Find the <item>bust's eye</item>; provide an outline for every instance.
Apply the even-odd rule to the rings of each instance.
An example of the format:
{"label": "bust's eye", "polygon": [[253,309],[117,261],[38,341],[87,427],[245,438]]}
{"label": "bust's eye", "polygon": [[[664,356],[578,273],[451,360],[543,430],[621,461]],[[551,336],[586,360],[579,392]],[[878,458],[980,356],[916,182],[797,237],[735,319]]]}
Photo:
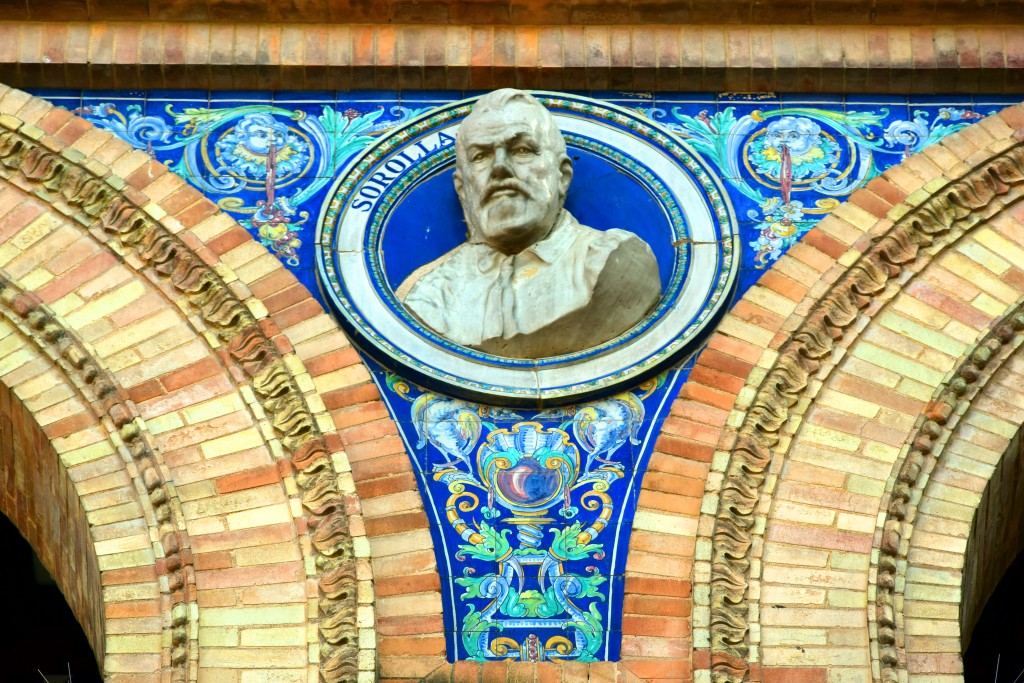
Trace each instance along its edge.
{"label": "bust's eye", "polygon": [[534,149],[527,145],[523,144],[519,144],[514,146],[511,150],[512,154],[517,157],[522,158],[534,155],[535,153]]}
{"label": "bust's eye", "polygon": [[488,160],[491,156],[490,150],[479,149],[472,152],[470,156],[470,161],[475,163],[479,163]]}

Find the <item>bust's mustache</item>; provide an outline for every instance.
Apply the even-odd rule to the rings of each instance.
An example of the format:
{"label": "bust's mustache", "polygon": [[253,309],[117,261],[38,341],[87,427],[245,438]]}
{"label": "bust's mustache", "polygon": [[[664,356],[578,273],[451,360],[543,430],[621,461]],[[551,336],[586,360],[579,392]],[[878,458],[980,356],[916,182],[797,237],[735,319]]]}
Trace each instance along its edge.
{"label": "bust's mustache", "polygon": [[500,193],[507,193],[511,192],[523,196],[530,199],[531,195],[526,185],[514,180],[504,180],[492,184],[487,187],[481,200],[481,205],[485,205],[491,202]]}

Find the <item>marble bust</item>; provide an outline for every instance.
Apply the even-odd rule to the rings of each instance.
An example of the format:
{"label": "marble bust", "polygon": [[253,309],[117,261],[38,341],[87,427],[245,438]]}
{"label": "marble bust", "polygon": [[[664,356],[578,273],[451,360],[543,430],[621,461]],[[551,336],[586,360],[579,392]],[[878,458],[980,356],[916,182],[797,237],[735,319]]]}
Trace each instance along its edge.
{"label": "marble bust", "polygon": [[396,292],[399,298],[417,319],[451,341],[495,355],[517,358],[538,358],[565,354],[593,347],[623,334],[643,318],[657,303],[661,294],[658,266],[650,246],[635,234],[622,229],[598,230],[580,224],[563,206],[574,170],[562,135],[552,115],[531,94],[505,88],[482,97],[460,127],[456,140],[456,167],[454,182],[468,229],[468,241],[412,273]]}

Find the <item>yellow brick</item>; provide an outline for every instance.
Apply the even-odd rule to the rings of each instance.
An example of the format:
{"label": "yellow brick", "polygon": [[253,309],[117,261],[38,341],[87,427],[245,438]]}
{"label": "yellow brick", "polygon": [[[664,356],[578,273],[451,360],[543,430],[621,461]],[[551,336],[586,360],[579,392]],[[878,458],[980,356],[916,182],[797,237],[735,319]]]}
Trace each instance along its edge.
{"label": "yellow brick", "polygon": [[905,601],[916,601],[954,603],[959,603],[961,595],[960,586],[941,586],[925,584],[919,584],[908,582],[905,587],[904,594]]}
{"label": "yellow brick", "polygon": [[772,332],[743,321],[731,316],[726,316],[718,327],[718,331],[751,343],[757,346],[764,347],[770,343],[774,335]]}
{"label": "yellow brick", "polygon": [[[72,292],[59,299],[51,304],[50,308],[56,315],[66,317],[68,313],[81,307],[84,303],[80,297],[76,293]],[[1,252],[3,247],[0,247]]]}
{"label": "yellow brick", "polygon": [[123,568],[147,566],[151,565],[155,562],[155,558],[151,549],[147,548],[142,550],[138,550],[97,557],[98,565],[101,571]]}
{"label": "yellow brick", "polygon": [[108,370],[116,373],[137,364],[142,360],[134,350],[130,349],[103,359]]}
{"label": "yellow brick", "polygon": [[777,499],[772,508],[773,517],[783,520],[799,522],[809,524],[831,526],[835,520],[835,511]]}
{"label": "yellow brick", "polygon": [[204,220],[198,225],[191,229],[192,233],[203,242],[207,242],[235,225],[235,221],[227,214],[216,214]]}
{"label": "yellow brick", "polygon": [[845,412],[868,418],[872,418],[876,416],[880,409],[879,405],[847,394],[843,394],[833,390],[828,389],[824,389],[817,398],[816,402],[822,405],[832,407]]}
{"label": "yellow brick", "polygon": [[[439,592],[433,592],[384,597],[379,597],[378,600],[376,613],[379,618],[383,618],[407,616],[439,613],[441,609],[441,596]],[[374,608],[369,608],[372,616]]]}
{"label": "yellow brick", "polygon": [[206,480],[187,484],[179,484],[176,488],[179,500],[183,502],[189,502],[200,499],[212,497],[216,495],[216,484],[212,481]]}
{"label": "yellow brick", "polygon": [[796,586],[780,586],[765,584],[761,590],[762,603],[773,604],[822,605],[826,598],[826,589]]}
{"label": "yellow brick", "polygon": [[793,646],[804,647],[816,645],[820,646],[827,645],[827,631],[823,629],[791,628],[763,628],[761,642],[762,647],[783,646]]}
{"label": "yellow brick", "polygon": [[330,316],[323,314],[318,315],[287,328],[288,336],[293,345],[297,345],[301,343],[315,338],[323,334],[330,333],[334,333],[338,331],[337,324]]}
{"label": "yellow brick", "polygon": [[1000,317],[1006,310],[1006,304],[1003,302],[994,298],[985,292],[980,292],[971,302],[971,306],[992,317]]}
{"label": "yellow brick", "polygon": [[969,424],[980,428],[984,430],[1004,437],[1010,439],[1014,437],[1017,431],[1016,426],[1009,422],[987,414],[980,411],[972,411],[967,415],[966,422]]}
{"label": "yellow brick", "polygon": [[[249,670],[241,671],[240,683],[307,683],[307,678],[305,670],[272,669],[274,670]],[[370,679],[375,681],[375,677]]]}
{"label": "yellow brick", "polygon": [[692,537],[696,535],[697,527],[697,520],[677,515],[658,513],[647,510],[637,510],[633,524],[634,528],[678,536]]}
{"label": "yellow brick", "polygon": [[286,502],[281,504],[266,506],[261,508],[228,514],[225,518],[228,529],[235,530],[285,523],[293,520],[290,508]]}
{"label": "yellow brick", "polygon": [[44,269],[35,269],[19,279],[19,283],[27,290],[32,291],[36,290],[54,278],[53,274]]}
{"label": "yellow brick", "polygon": [[827,552],[821,550],[769,544],[765,551],[765,562],[767,563],[817,568],[822,568],[826,566],[829,556]]}
{"label": "yellow brick", "polygon": [[926,403],[931,397],[934,392],[934,386],[909,378],[902,379],[897,387],[899,393]]}
{"label": "yellow brick", "polygon": [[111,602],[134,601],[159,598],[159,587],[154,583],[145,583],[141,584],[133,584],[113,586],[107,586],[103,588],[103,594],[104,602]]}
{"label": "yellow brick", "polygon": [[1024,250],[1014,243],[1006,239],[991,229],[985,229],[976,232],[973,236],[980,243],[984,245],[993,252],[1001,255],[1007,259],[1012,263],[1019,264],[1024,264]]}
{"label": "yellow brick", "polygon": [[10,239],[8,243],[17,249],[23,251],[39,240],[55,231],[59,229],[64,220],[61,217],[52,213],[44,213],[29,224]]}
{"label": "yellow brick", "polygon": [[236,274],[241,282],[254,282],[277,269],[281,268],[280,261],[274,256],[264,251],[263,255],[239,267],[235,268]]}
{"label": "yellow brick", "polygon": [[146,339],[161,334],[166,330],[179,324],[179,316],[174,310],[164,310],[127,326],[119,328],[116,333],[94,343],[95,351],[102,357],[111,355]]}
{"label": "yellow brick", "polygon": [[245,405],[237,393],[230,393],[217,398],[187,407],[182,411],[187,422],[191,425],[206,421],[244,409]]}
{"label": "yellow brick", "polygon": [[222,263],[233,270],[237,271],[239,267],[263,256],[268,255],[266,249],[256,241],[246,241],[227,252],[221,256]]}
{"label": "yellow brick", "polygon": [[979,265],[958,252],[949,252],[943,260],[943,266],[955,274],[1002,301],[1006,304],[1012,304],[1016,299],[1018,295],[1015,289],[1005,284],[989,270]]}
{"label": "yellow brick", "polygon": [[858,437],[820,426],[820,425],[805,424],[800,433],[802,438],[807,442],[851,452],[856,451],[861,443]]}
{"label": "yellow brick", "polygon": [[130,306],[132,302],[142,297],[145,293],[145,286],[141,279],[133,279],[105,295],[91,301],[68,315],[67,320],[70,326],[76,329],[84,327],[121,309]]}
{"label": "yellow brick", "polygon": [[830,590],[828,593],[828,604],[833,607],[864,609],[867,605],[867,593],[863,591],[843,590]]}
{"label": "yellow brick", "polygon": [[168,413],[163,415],[152,418],[146,421],[146,426],[151,434],[156,435],[178,429],[184,426],[179,413]]}
{"label": "yellow brick", "polygon": [[904,335],[920,343],[942,352],[955,358],[960,356],[966,348],[966,344],[959,340],[950,337],[904,317],[885,312],[877,319],[883,326],[899,334]]}
{"label": "yellow brick", "polygon": [[394,555],[398,555],[419,550],[432,549],[432,541],[428,530],[423,529],[384,536],[370,539],[372,553],[375,558]]}
{"label": "yellow brick", "polygon": [[831,568],[839,570],[859,571],[865,572],[869,569],[870,558],[867,554],[835,551],[834,551],[831,554],[829,562]]}
{"label": "yellow brick", "polygon": [[[973,242],[965,242],[959,245],[957,251],[987,270],[999,275],[1003,274],[1009,269],[1011,264],[980,244]],[[990,232],[990,230],[985,230],[981,232]]]}
{"label": "yellow brick", "polygon": [[866,533],[872,533],[875,529],[876,524],[874,516],[862,515],[857,515],[849,513],[839,513],[837,521],[837,529],[845,531],[854,531]]}
{"label": "yellow brick", "polygon": [[240,640],[238,627],[218,627],[206,626],[199,629],[198,638],[200,648],[216,647],[235,647],[239,645]]}
{"label": "yellow brick", "polygon": [[306,648],[239,648],[212,648],[204,650],[200,655],[206,667],[214,667],[261,669],[284,667],[298,669],[306,667]]}
{"label": "yellow brick", "polygon": [[206,607],[200,611],[200,626],[252,626],[267,625],[300,624],[305,623],[305,605],[289,605],[287,606],[259,607],[240,607],[222,608]]}
{"label": "yellow brick", "polygon": [[905,357],[894,353],[870,343],[861,341],[853,346],[852,355],[875,365],[880,368],[887,369],[905,377],[909,377],[930,386],[937,386],[943,378],[943,374]]}
{"label": "yellow brick", "polygon": [[357,364],[332,372],[316,377],[314,381],[318,392],[322,395],[331,391],[348,387],[367,382],[371,379],[368,370],[361,364]]}
{"label": "yellow brick", "polygon": [[94,542],[94,546],[97,556],[110,555],[124,552],[148,549],[150,548],[150,543],[148,535],[137,534],[130,536]]}
{"label": "yellow brick", "polygon": [[270,647],[305,646],[307,639],[306,626],[290,626],[288,627],[246,629],[241,632],[241,645],[252,647]]}
{"label": "yellow brick", "polygon": [[235,560],[236,566],[247,566],[292,561],[298,561],[303,558],[297,543],[287,542],[282,543],[241,548],[232,551],[232,556]]}
{"label": "yellow brick", "polygon": [[109,441],[100,441],[80,448],[62,453],[60,457],[65,467],[71,467],[78,464],[95,460],[111,454],[115,452],[113,447]]}
{"label": "yellow brick", "polygon": [[264,439],[257,428],[249,428],[238,432],[205,442],[199,446],[206,459],[211,459],[264,445]]}
{"label": "yellow brick", "polygon": [[762,664],[769,666],[868,666],[870,661],[868,648],[845,648],[831,647],[825,648],[811,647],[803,648],[787,647],[782,649],[768,648],[763,649]]}
{"label": "yellow brick", "polygon": [[150,634],[114,635],[108,634],[104,641],[107,653],[149,653],[161,650],[161,638],[160,634]]}
{"label": "yellow brick", "polygon": [[899,296],[894,301],[892,305],[893,310],[915,319],[930,328],[940,329],[952,319],[947,315],[927,304],[909,296]]}
{"label": "yellow brick", "polygon": [[138,502],[134,501],[120,505],[109,507],[94,511],[89,513],[88,517],[90,524],[97,526],[112,524],[129,520],[140,519],[142,516],[142,511]]}

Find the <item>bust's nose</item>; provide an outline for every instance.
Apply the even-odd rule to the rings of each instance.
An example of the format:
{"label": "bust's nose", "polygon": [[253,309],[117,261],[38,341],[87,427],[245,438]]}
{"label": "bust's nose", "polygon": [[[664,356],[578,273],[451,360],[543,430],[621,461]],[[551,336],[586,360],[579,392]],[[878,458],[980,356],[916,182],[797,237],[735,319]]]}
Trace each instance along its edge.
{"label": "bust's nose", "polygon": [[498,179],[508,178],[512,176],[512,170],[509,161],[508,152],[499,146],[495,151],[493,162],[491,168],[491,177]]}

